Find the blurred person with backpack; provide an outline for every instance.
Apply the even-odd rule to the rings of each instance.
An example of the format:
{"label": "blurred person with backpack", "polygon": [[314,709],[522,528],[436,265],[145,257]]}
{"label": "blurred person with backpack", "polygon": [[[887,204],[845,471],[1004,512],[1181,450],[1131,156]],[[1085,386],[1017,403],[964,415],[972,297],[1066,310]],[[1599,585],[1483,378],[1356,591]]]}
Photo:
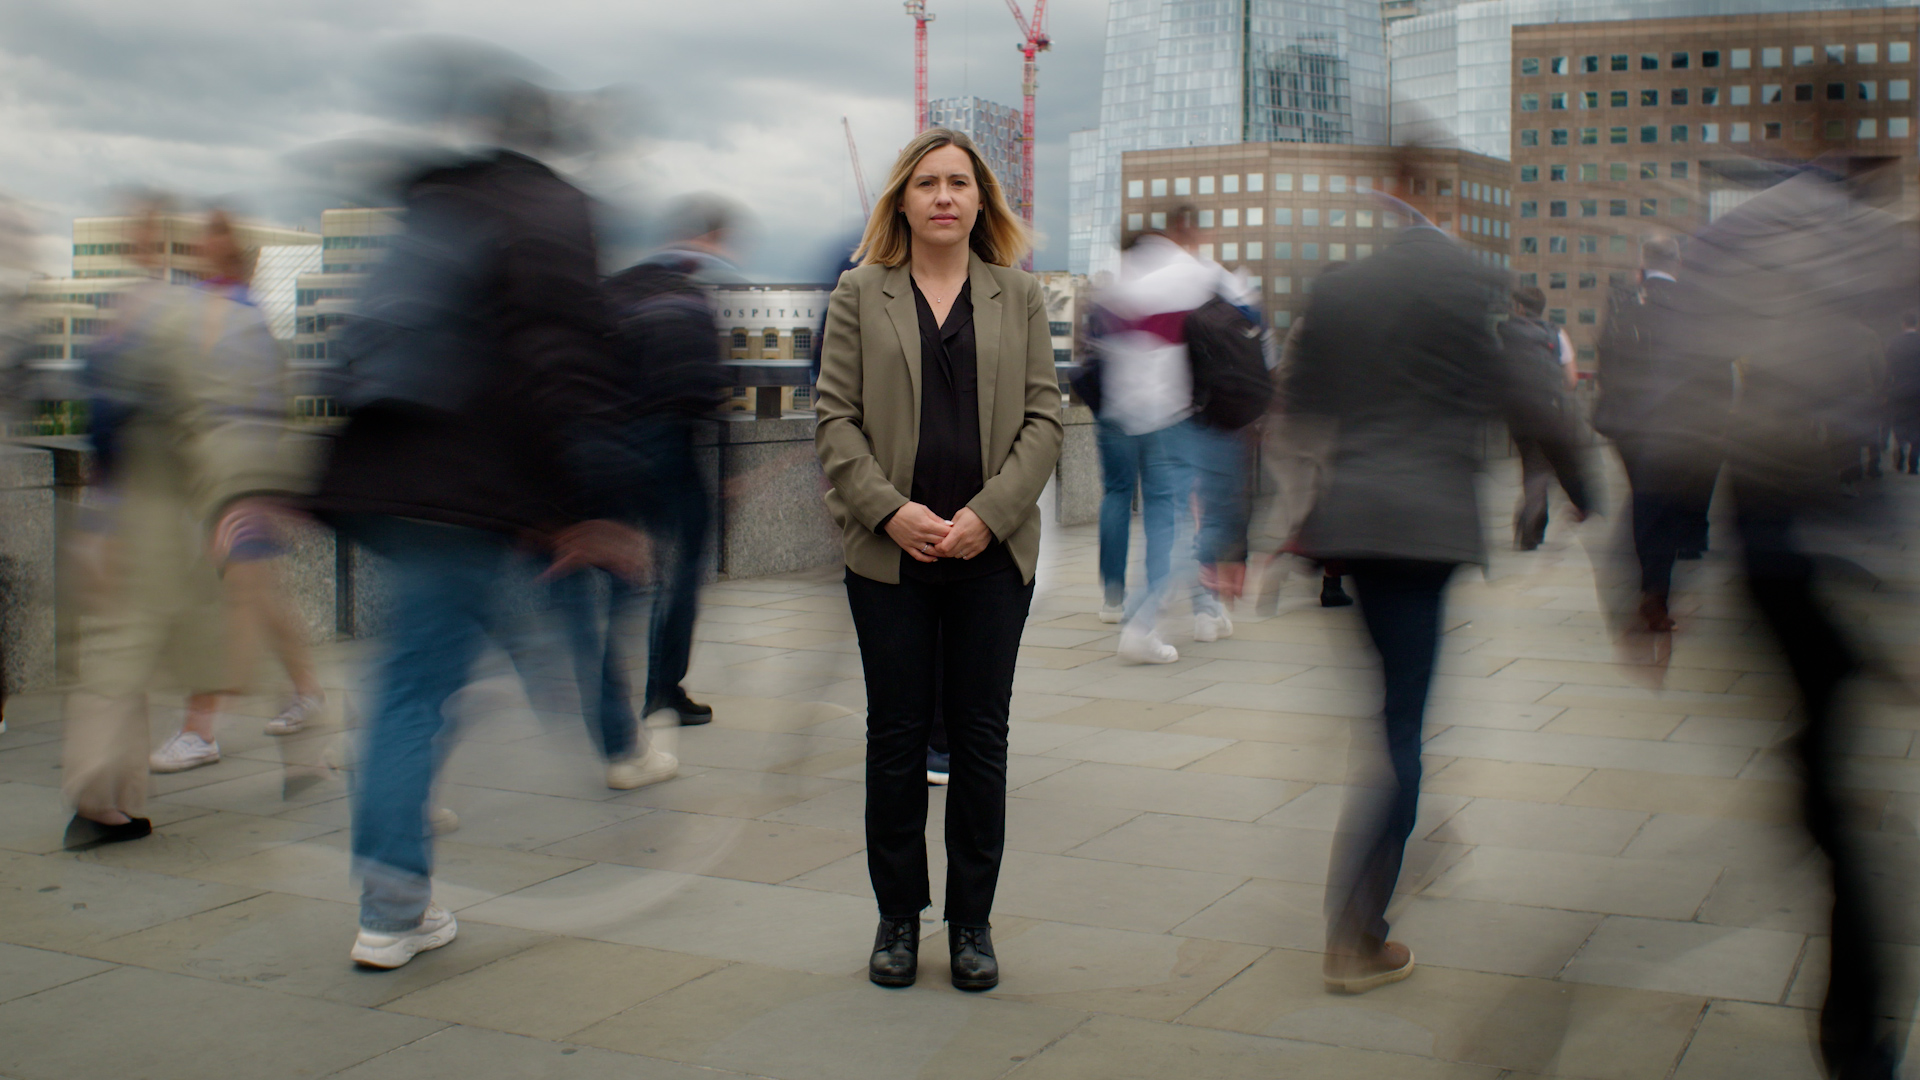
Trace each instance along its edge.
{"label": "blurred person with backpack", "polygon": [[[1540,408],[1551,414],[1567,414],[1569,408],[1564,395],[1576,382],[1571,345],[1564,331],[1544,320],[1545,296],[1535,285],[1513,289],[1511,314],[1498,328],[1501,347],[1507,351],[1509,367],[1531,377],[1532,392],[1538,396]],[[1548,523],[1548,494],[1554,476],[1537,434],[1526,431],[1510,431],[1521,461],[1522,483],[1514,514],[1514,543],[1517,550],[1530,551],[1541,545]]]}

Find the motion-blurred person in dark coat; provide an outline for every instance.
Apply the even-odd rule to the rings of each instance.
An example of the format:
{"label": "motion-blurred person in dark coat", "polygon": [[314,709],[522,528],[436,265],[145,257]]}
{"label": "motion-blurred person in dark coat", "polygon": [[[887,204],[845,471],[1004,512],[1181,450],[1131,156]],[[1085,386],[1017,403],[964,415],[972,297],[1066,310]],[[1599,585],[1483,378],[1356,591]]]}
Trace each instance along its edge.
{"label": "motion-blurred person in dark coat", "polygon": [[[712,196],[692,196],[677,202],[667,213],[670,244],[609,281],[623,369],[641,378],[637,432],[653,473],[645,514],[647,528],[656,544],[658,576],[654,593],[643,716],[670,710],[683,726],[711,722],[712,708],[691,699],[684,688],[712,518],[711,494],[701,476],[693,449],[700,422],[715,413],[732,381],[723,368],[714,312],[703,287],[740,279],[730,260],[729,241],[739,214],[730,203]],[[626,712],[624,675],[610,662],[606,674],[618,680],[618,692],[602,695]]]}
{"label": "motion-blurred person in dark coat", "polygon": [[[1512,315],[1498,326],[1500,341],[1510,364],[1539,367],[1542,377],[1535,380],[1544,397],[1540,405],[1555,412],[1565,411],[1561,388],[1571,389],[1575,374],[1563,355],[1564,333],[1544,320],[1545,296],[1537,287],[1527,286],[1512,291]],[[1538,438],[1531,432],[1511,431],[1522,466],[1522,491],[1515,508],[1514,539],[1517,550],[1531,551],[1541,544],[1548,524],[1548,498],[1553,475]]]}
{"label": "motion-blurred person in dark coat", "polygon": [[1673,566],[1679,557],[1696,557],[1706,550],[1708,509],[1722,461],[1720,446],[1733,393],[1733,368],[1725,355],[1704,347],[1702,296],[1682,279],[1680,243],[1670,236],[1655,236],[1641,244],[1642,282],[1639,292],[1616,294],[1597,348],[1600,397],[1592,419],[1595,429],[1614,441],[1631,489],[1632,534],[1640,569],[1640,616],[1643,631],[1659,634],[1675,628],[1669,609]]}
{"label": "motion-blurred person in dark coat", "polygon": [[1896,449],[1895,472],[1920,473],[1920,311],[1910,310],[1903,316],[1903,329],[1889,344],[1886,351],[1887,373],[1887,421],[1892,430]]}
{"label": "motion-blurred person in dark coat", "polygon": [[1475,487],[1483,425],[1503,411],[1513,425],[1536,432],[1579,517],[1591,503],[1573,438],[1555,431],[1552,416],[1525,415],[1538,401],[1533,372],[1509,369],[1489,320],[1505,298],[1505,282],[1440,229],[1418,222],[1373,257],[1317,279],[1285,395],[1290,411],[1332,420],[1334,433],[1327,487],[1305,520],[1296,547],[1311,558],[1343,560],[1354,581],[1361,614],[1383,664],[1385,741],[1392,774],[1384,791],[1355,787],[1336,836],[1327,892],[1328,938],[1323,974],[1330,990],[1359,993],[1410,975],[1414,958],[1406,944],[1389,940],[1386,913],[1417,811],[1423,715],[1441,629],[1442,593],[1457,564],[1486,562]]}
{"label": "motion-blurred person in dark coat", "polygon": [[[406,229],[368,283],[361,312],[348,325],[340,396],[351,417],[335,443],[313,506],[347,536],[387,559],[392,612],[375,669],[354,798],[352,857],[364,881],[355,962],[390,969],[454,939],[457,922],[432,896],[428,799],[441,753],[445,701],[468,681],[472,664],[493,631],[493,596],[524,540],[554,549],[554,576],[589,563],[637,576],[646,557],[642,535],[612,522],[630,516],[647,474],[627,438],[586,196],[546,165],[516,149],[496,149],[418,175],[403,186]],[[460,98],[496,147],[555,148],[559,101],[525,81],[477,79]],[[677,762],[643,743],[635,748],[642,771],[670,776]]]}
{"label": "motion-blurred person in dark coat", "polygon": [[1741,394],[1727,422],[1726,460],[1750,595],[1780,644],[1800,696],[1803,728],[1792,745],[1803,769],[1805,824],[1831,864],[1833,895],[1829,986],[1819,1024],[1819,1044],[1829,1075],[1846,1080],[1892,1078],[1907,1020],[1895,1017],[1895,940],[1911,940],[1908,930],[1891,930],[1886,920],[1902,916],[1911,896],[1874,897],[1874,882],[1906,881],[1913,868],[1889,865],[1886,853],[1903,849],[1869,841],[1870,823],[1848,821],[1842,774],[1845,735],[1838,697],[1842,682],[1859,667],[1855,649],[1816,594],[1816,561],[1809,544],[1868,541],[1885,529],[1873,491],[1849,491],[1838,468],[1882,422],[1867,375],[1879,364],[1881,347],[1868,326],[1896,320],[1920,288],[1920,260],[1899,222],[1852,199],[1845,181],[1811,167],[1707,226],[1689,244],[1688,265],[1714,314],[1693,349],[1738,363]]}

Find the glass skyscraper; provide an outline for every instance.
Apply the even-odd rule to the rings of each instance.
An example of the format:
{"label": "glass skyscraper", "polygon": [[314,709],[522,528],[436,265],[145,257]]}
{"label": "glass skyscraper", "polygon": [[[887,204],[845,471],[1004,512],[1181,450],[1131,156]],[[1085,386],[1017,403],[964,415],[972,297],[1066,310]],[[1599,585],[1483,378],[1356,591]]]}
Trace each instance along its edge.
{"label": "glass skyscraper", "polygon": [[1468,0],[1455,8],[1394,22],[1389,29],[1392,63],[1392,142],[1455,147],[1510,160],[1511,33],[1514,26],[1545,23],[1806,12],[1916,6],[1916,0]]}
{"label": "glass skyscraper", "polygon": [[1076,273],[1114,270],[1118,258],[1120,155],[1130,150],[1275,141],[1383,145],[1388,135],[1386,39],[1379,0],[1110,0],[1099,128],[1070,139],[1069,267]]}

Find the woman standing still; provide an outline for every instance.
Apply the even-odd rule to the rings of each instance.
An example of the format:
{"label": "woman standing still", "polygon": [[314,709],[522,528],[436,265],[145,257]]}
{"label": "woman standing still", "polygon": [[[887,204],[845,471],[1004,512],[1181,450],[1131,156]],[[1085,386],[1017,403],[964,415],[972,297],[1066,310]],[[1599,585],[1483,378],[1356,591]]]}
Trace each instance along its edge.
{"label": "woman standing still", "polygon": [[848,597],[860,644],[868,698],[866,830],[869,866],[881,917],[868,974],[879,986],[909,986],[916,980],[920,911],[930,904],[925,836],[927,801],[925,758],[935,707],[935,667],[945,665],[940,690],[952,762],[945,831],[948,862],[946,906],[953,985],[964,990],[991,990],[1000,977],[988,926],[1004,843],[1009,705],[1018,646],[1031,601],[1041,524],[1037,501],[1054,469],[1061,445],[1060,401],[1042,289],[1033,276],[1010,267],[1028,251],[1028,231],[1012,212],[998,183],[966,135],[935,127],[919,134],[900,154],[856,252],[859,267],[844,274],[831,297],[818,388],[817,451],[832,488],[825,499],[844,536]]}

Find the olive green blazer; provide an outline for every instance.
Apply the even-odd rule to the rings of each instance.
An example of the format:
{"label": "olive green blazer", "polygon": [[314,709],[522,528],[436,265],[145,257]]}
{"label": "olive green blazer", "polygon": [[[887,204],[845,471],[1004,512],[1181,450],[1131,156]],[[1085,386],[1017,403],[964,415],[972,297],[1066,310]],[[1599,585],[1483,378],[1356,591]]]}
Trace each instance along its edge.
{"label": "olive green blazer", "polygon": [[[846,563],[856,574],[885,583],[898,583],[901,549],[877,527],[909,500],[918,445],[922,386],[919,325],[909,268],[868,265],[843,273],[830,299],[817,389],[816,450],[831,487],[825,497],[831,516],[842,529]],[[998,539],[1005,541],[1026,582],[1034,578],[1042,522],[1037,502],[1056,465],[1063,439],[1058,386],[1042,286],[1032,275],[970,256],[969,277],[977,358],[979,413],[984,488],[967,504]]]}

